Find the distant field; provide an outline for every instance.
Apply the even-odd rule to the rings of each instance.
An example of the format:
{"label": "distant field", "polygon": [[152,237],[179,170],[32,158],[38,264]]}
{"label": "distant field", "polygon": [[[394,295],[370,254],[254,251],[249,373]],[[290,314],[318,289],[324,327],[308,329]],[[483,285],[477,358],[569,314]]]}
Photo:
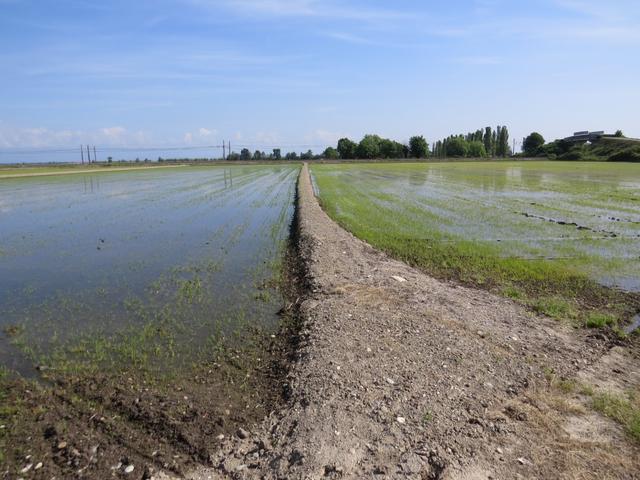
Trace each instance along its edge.
{"label": "distant field", "polygon": [[[439,277],[498,290],[507,295],[520,298],[544,311],[562,316],[585,317],[584,309],[591,311],[614,301],[597,285],[604,285],[630,292],[640,292],[640,165],[579,162],[466,162],[462,163],[402,164],[317,165],[311,168],[322,204],[331,216],[353,233],[374,245]],[[619,313],[632,308],[628,305],[613,308]],[[627,302],[619,297],[614,302]]]}
{"label": "distant field", "polygon": [[0,167],[0,178],[21,177],[31,176],[52,175],[76,173],[92,173],[116,171],[150,168],[163,168],[178,167],[182,165],[160,165],[156,164],[152,165],[133,165],[124,163],[120,164],[104,165],[105,164],[94,165],[70,165],[48,166],[20,166]]}

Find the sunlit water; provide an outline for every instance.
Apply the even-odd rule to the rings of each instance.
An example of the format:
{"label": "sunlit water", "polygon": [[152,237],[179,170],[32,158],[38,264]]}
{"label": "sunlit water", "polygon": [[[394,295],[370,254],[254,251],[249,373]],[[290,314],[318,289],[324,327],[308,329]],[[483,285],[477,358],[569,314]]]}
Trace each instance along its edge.
{"label": "sunlit water", "polygon": [[497,247],[501,256],[528,259],[542,258],[565,263],[587,273],[601,283],[631,291],[640,291],[640,164],[567,162],[458,162],[444,163],[390,165],[346,165],[313,167],[318,175],[340,176],[350,188],[362,193],[367,200],[407,214],[407,207],[415,210],[415,229],[402,233],[408,236],[433,229],[446,234],[452,240],[461,239],[481,242]]}
{"label": "sunlit water", "polygon": [[146,325],[161,324],[171,326],[176,357],[184,362],[212,336],[231,332],[240,324],[274,329],[283,299],[268,285],[274,274],[274,265],[280,260],[292,215],[297,168],[292,166],[189,167],[147,171],[67,175],[0,180],[0,329],[0,363],[28,375],[39,357],[82,336],[108,335],[114,332],[134,332]]}

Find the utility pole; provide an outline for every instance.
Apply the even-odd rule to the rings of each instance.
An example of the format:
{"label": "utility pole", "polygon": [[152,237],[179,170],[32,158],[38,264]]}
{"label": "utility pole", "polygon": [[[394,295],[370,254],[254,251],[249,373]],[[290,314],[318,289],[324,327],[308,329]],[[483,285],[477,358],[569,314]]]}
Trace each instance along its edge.
{"label": "utility pole", "polygon": [[87,153],[88,164],[89,163],[91,163],[90,150],[90,149],[89,145],[86,145]]}
{"label": "utility pole", "polygon": [[84,164],[84,149],[83,145],[80,146],[81,158],[81,164]]}
{"label": "utility pole", "polygon": [[94,156],[94,162],[97,162],[96,149],[95,145],[93,146]]}
{"label": "utility pole", "polygon": [[[226,144],[224,140],[223,141],[223,160],[226,160]],[[226,182],[226,176],[225,178],[225,184]],[[226,171],[225,172],[226,174]]]}
{"label": "utility pole", "polygon": [[231,153],[231,144],[229,140],[228,142],[228,152],[230,156]]}

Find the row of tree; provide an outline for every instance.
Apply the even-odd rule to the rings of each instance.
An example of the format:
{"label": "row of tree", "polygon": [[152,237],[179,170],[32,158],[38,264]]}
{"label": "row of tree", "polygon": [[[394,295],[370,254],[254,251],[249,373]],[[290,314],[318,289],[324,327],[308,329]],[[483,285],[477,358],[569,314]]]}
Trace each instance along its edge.
{"label": "row of tree", "polygon": [[490,126],[465,135],[453,135],[434,143],[431,150],[426,139],[422,136],[412,136],[407,145],[394,140],[371,134],[364,136],[358,143],[348,138],[341,138],[337,143],[336,147],[329,147],[320,155],[314,155],[311,149],[303,153],[289,152],[283,157],[280,149],[273,149],[272,153],[267,154],[257,149],[253,154],[246,148],[242,149],[240,153],[232,153],[228,156],[228,160],[279,160],[283,158],[288,160],[334,159],[381,159],[426,158],[430,156],[441,157],[506,157],[512,153],[509,147],[509,134],[506,126],[499,126],[494,130]]}
{"label": "row of tree", "polygon": [[426,158],[429,154],[429,147],[427,142],[423,136],[414,136],[410,138],[408,145],[387,138],[383,138],[377,135],[365,135],[359,143],[357,143],[348,138],[343,138],[338,141],[336,148],[330,147],[325,150],[324,157],[330,159],[375,159],[379,158],[383,159],[398,158]]}
{"label": "row of tree", "polygon": [[486,157],[505,157],[510,156],[512,152],[509,146],[509,135],[507,126],[498,126],[495,130],[490,127],[483,128],[466,134],[452,135],[442,140],[437,141],[433,146],[433,156],[441,158],[450,157],[471,157],[475,158]]}

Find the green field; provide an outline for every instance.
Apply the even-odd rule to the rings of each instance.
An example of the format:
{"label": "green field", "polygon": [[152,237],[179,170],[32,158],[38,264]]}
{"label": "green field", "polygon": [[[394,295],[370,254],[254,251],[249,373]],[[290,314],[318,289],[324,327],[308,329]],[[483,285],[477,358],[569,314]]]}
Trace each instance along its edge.
{"label": "green field", "polygon": [[542,162],[490,162],[314,165],[312,173],[323,207],[338,223],[373,245],[440,278],[490,289],[519,300],[540,312],[592,326],[612,325],[633,315],[638,307],[640,284],[640,166],[620,163]]}

